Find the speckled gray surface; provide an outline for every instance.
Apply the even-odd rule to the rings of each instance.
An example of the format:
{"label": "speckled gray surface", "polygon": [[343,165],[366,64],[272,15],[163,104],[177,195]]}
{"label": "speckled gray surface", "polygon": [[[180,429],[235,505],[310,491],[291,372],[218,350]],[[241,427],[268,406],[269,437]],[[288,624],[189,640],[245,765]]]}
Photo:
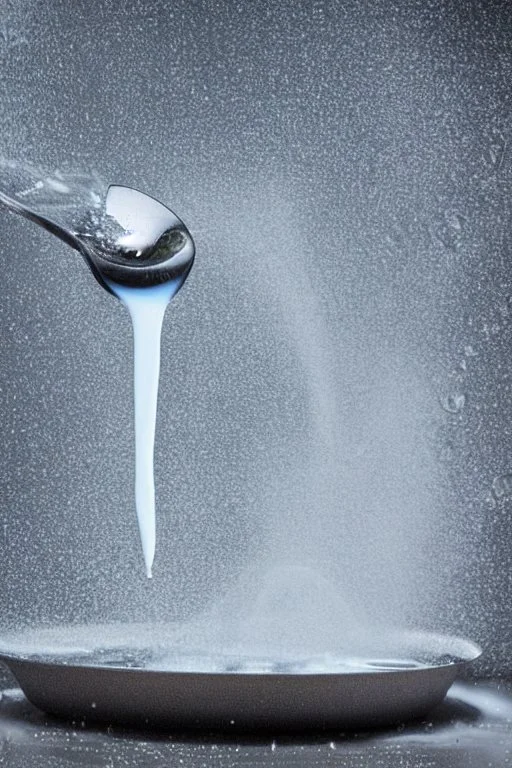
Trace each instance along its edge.
{"label": "speckled gray surface", "polygon": [[510,672],[511,639],[510,519],[512,456],[510,238],[512,10],[507,2],[261,2],[104,2],[24,2],[3,2],[0,26],[0,154],[54,168],[96,170],[109,180],[142,188],[172,206],[193,232],[198,254],[193,275],[170,308],[165,328],[156,458],[158,545],[154,583],[145,583],[134,515],[130,329],[127,314],[92,279],[76,255],[29,225],[1,213],[2,299],[0,303],[1,512],[0,611],[3,623],[189,618],[217,598],[233,600],[235,617],[250,608],[292,622],[307,604],[306,632],[333,641],[353,622],[372,618],[465,634],[485,646],[481,674]]}

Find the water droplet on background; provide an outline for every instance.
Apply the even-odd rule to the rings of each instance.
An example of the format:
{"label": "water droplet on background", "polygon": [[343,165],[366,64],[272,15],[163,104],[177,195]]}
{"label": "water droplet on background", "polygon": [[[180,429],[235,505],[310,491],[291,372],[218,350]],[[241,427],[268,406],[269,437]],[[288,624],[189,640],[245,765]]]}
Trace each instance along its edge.
{"label": "water droplet on background", "polygon": [[489,143],[484,154],[486,160],[494,172],[499,171],[502,167],[507,146],[507,141],[505,136],[501,130],[494,128],[489,137]]}
{"label": "water droplet on background", "polygon": [[8,18],[4,18],[0,25],[0,53],[4,52],[8,54],[14,49],[29,43],[28,40],[24,32],[16,22]]}
{"label": "water droplet on background", "polygon": [[434,235],[448,250],[457,250],[460,246],[467,219],[459,213],[451,211],[445,211],[437,220],[434,225]]}
{"label": "water droplet on background", "polygon": [[512,472],[510,472],[496,477],[495,478],[492,483],[492,492],[494,497],[497,501],[510,497],[512,494]]}
{"label": "water droplet on background", "polygon": [[440,398],[440,404],[444,411],[451,414],[457,414],[461,412],[465,405],[467,399],[466,395],[461,393],[462,394],[451,394]]}
{"label": "water droplet on background", "polygon": [[511,307],[512,297],[508,296],[499,303],[498,307],[498,311],[500,315],[503,320],[509,320],[511,313]]}

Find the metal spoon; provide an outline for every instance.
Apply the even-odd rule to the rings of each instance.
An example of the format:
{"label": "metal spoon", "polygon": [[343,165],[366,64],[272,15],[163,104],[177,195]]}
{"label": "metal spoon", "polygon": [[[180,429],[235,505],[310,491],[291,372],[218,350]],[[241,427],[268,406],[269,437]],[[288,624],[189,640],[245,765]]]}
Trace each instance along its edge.
{"label": "metal spoon", "polygon": [[195,253],[194,242],[186,226],[171,210],[155,199],[135,189],[119,185],[110,185],[107,191],[103,208],[87,210],[73,231],[0,191],[0,202],[9,209],[36,223],[81,253],[96,279],[109,293],[114,293],[107,281],[127,286],[147,287],[173,280],[181,287],[193,264]]}

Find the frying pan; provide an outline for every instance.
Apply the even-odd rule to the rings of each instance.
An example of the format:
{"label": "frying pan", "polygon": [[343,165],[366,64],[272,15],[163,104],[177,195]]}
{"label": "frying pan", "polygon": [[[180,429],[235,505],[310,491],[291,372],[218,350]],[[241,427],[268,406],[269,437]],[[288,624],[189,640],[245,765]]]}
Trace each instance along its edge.
{"label": "frying pan", "polygon": [[[135,626],[117,626],[114,632],[104,625],[62,628],[65,638],[58,647],[50,647],[50,636],[55,643],[56,630],[24,630],[23,634],[6,634],[0,641],[0,658],[11,670],[29,701],[44,711],[67,718],[147,727],[227,730],[340,728],[345,729],[373,728],[422,717],[443,699],[459,672],[481,654],[480,648],[471,642],[457,637],[415,632],[402,632],[387,636],[382,648],[385,653],[369,656],[367,646],[362,656],[342,654],[303,658],[282,657],[278,659],[246,654],[216,654],[158,645],[131,644],[124,639],[137,637]],[[150,628],[146,628],[142,639],[147,641],[151,634]],[[152,637],[162,637],[156,627]]]}

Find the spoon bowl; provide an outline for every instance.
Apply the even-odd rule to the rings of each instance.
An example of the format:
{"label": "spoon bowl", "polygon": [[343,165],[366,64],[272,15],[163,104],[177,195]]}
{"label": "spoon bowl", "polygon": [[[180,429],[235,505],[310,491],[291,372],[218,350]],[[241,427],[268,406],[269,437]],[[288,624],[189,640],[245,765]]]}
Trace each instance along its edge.
{"label": "spoon bowl", "polygon": [[178,289],[186,279],[194,261],[195,249],[193,239],[185,225],[175,213],[154,198],[133,188],[120,185],[110,185],[102,207],[88,208],[73,228],[65,226],[28,206],[23,202],[0,191],[0,202],[11,211],[19,214],[39,225],[62,240],[81,254],[100,284],[109,292],[113,293],[110,283],[133,287],[149,287],[170,281],[176,282]]}

